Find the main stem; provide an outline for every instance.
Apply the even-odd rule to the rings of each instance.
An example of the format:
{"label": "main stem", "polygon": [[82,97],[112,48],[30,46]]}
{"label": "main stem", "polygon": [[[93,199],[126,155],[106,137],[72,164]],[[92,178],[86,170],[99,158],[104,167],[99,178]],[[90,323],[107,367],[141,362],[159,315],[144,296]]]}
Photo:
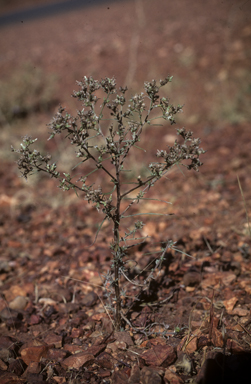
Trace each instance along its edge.
{"label": "main stem", "polygon": [[120,235],[119,231],[120,227],[120,205],[121,201],[120,188],[120,178],[119,165],[117,162],[116,167],[116,186],[117,202],[114,220],[114,242],[115,246],[114,253],[114,287],[116,300],[115,319],[115,327],[118,332],[121,328],[121,301],[119,281],[119,270],[121,262],[120,248],[119,245]]}

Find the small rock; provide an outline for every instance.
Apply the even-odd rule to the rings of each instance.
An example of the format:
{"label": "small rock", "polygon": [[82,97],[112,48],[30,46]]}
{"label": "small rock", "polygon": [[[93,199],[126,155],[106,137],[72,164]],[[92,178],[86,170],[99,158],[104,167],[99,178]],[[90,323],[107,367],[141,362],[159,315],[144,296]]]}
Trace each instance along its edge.
{"label": "small rock", "polygon": [[57,335],[54,333],[49,333],[44,340],[46,343],[47,344],[54,344],[55,348],[61,348],[62,346],[62,336],[58,335]]}
{"label": "small rock", "polygon": [[184,382],[177,374],[173,372],[169,369],[168,368],[165,372],[164,380],[165,384],[183,384]]}
{"label": "small rock", "polygon": [[176,359],[176,353],[173,347],[166,345],[156,345],[149,349],[144,352],[141,356],[145,361],[147,365],[153,365],[157,367],[160,366],[165,367],[165,368],[172,364]]}
{"label": "small rock", "polygon": [[232,258],[232,253],[230,251],[226,251],[222,254],[221,259],[221,261],[225,263],[230,263]]}
{"label": "small rock", "polygon": [[85,352],[79,352],[81,353],[77,353],[74,355],[70,356],[64,360],[63,360],[62,364],[66,366],[71,369],[72,368],[78,369],[83,366],[86,366],[93,363],[95,359],[94,356],[95,355],[88,354]]}
{"label": "small rock", "polygon": [[43,375],[38,373],[27,373],[26,379],[27,377],[27,382],[30,383],[43,384],[46,382],[43,379]]}
{"label": "small rock", "polygon": [[114,371],[112,377],[112,384],[128,384],[128,374],[127,376],[126,372],[122,371]]}
{"label": "small rock", "polygon": [[140,373],[140,382],[143,384],[160,384],[162,383],[162,379],[158,372],[153,368],[147,367],[143,367],[143,368]]}
{"label": "small rock", "polygon": [[28,298],[23,296],[16,296],[9,304],[9,308],[10,308],[17,311],[24,310],[27,304],[28,300]]}
{"label": "small rock", "polygon": [[209,340],[208,336],[204,335],[203,335],[199,337],[197,345],[198,349],[202,348],[208,345],[209,341]]}
{"label": "small rock", "polygon": [[229,313],[230,312],[234,309],[235,304],[237,303],[238,299],[237,297],[233,297],[227,300],[224,300],[223,303],[225,307],[227,312]]}
{"label": "small rock", "polygon": [[70,291],[68,289],[64,288],[57,288],[57,290],[49,293],[50,296],[53,300],[55,297],[55,301],[60,302],[70,302],[72,299],[72,295]]}
{"label": "small rock", "polygon": [[114,353],[116,353],[118,351],[118,347],[116,343],[117,342],[111,342],[113,343],[108,343],[107,346],[108,350],[109,349]]}
{"label": "small rock", "polygon": [[0,339],[0,349],[5,348],[11,351],[13,351],[15,350],[18,343],[18,342],[15,338],[6,336],[1,336]]}
{"label": "small rock", "polygon": [[75,338],[79,338],[79,337],[83,336],[84,330],[81,328],[73,328],[71,331],[71,337]]}
{"label": "small rock", "polygon": [[4,361],[0,359],[0,370],[6,371],[8,368],[8,367],[4,362]]}
{"label": "small rock", "polygon": [[106,344],[102,344],[98,345],[94,345],[86,349],[88,350],[84,351],[89,354],[91,354],[95,356],[96,356],[105,350],[106,346]]}
{"label": "small rock", "polygon": [[57,361],[58,362],[63,360],[67,357],[68,353],[66,350],[60,349],[56,349],[50,348],[47,353],[47,358],[53,361]]}
{"label": "small rock", "polygon": [[183,278],[183,282],[186,287],[189,286],[193,287],[199,284],[200,284],[201,280],[201,275],[200,271],[199,271],[195,268],[190,268],[185,274]]}
{"label": "small rock", "polygon": [[22,384],[20,383],[25,383],[27,382],[26,379],[21,378],[16,375],[15,373],[4,371],[5,372],[1,372],[1,384],[6,384],[15,383]]}
{"label": "small rock", "polygon": [[120,332],[115,331],[114,334],[114,338],[115,336],[116,340],[126,343],[129,347],[130,346],[134,345],[134,343],[129,333],[129,332],[124,331]]}
{"label": "small rock", "polygon": [[29,347],[22,349],[21,354],[22,358],[27,365],[28,365],[32,362],[39,362],[41,358],[46,356],[48,349],[49,349],[48,346],[43,345],[41,346],[35,346]]}
{"label": "small rock", "polygon": [[1,260],[0,263],[0,273],[8,273],[11,269],[9,262],[4,260]]}
{"label": "small rock", "polygon": [[87,294],[86,294],[84,298],[82,299],[82,303],[84,306],[91,307],[95,305],[98,299],[98,297],[96,293],[95,292],[91,292]]}
{"label": "small rock", "polygon": [[22,359],[18,358],[16,359],[9,359],[8,363],[9,365],[8,371],[9,369],[9,371],[14,373],[19,376],[21,376],[24,371],[26,367],[26,365],[23,361]]}
{"label": "small rock", "polygon": [[239,276],[241,273],[241,266],[240,262],[236,261],[232,261],[234,262],[231,262],[231,266],[230,267],[233,272],[236,276]]}
{"label": "small rock", "polygon": [[29,319],[28,322],[29,325],[34,325],[39,324],[42,320],[42,319],[39,315],[35,314],[32,314]]}
{"label": "small rock", "polygon": [[63,377],[59,376],[55,376],[54,375],[53,380],[57,382],[55,383],[62,384],[66,383],[66,379]]}
{"label": "small rock", "polygon": [[138,365],[136,364],[132,366],[130,377],[128,383],[129,384],[138,384],[140,381],[140,369]]}
{"label": "small rock", "polygon": [[231,272],[237,276],[239,276],[241,273],[241,265],[239,261],[230,261],[232,262],[228,262],[224,264],[223,265],[223,271],[227,271]]}
{"label": "small rock", "polygon": [[224,341],[223,336],[221,331],[215,327],[213,327],[212,332],[212,340],[211,340],[213,345],[215,346],[213,347],[219,348],[223,348],[224,346]]}
{"label": "small rock", "polygon": [[96,359],[98,363],[98,365],[105,369],[110,370],[110,372],[113,368],[113,361],[112,363],[110,354],[104,352],[99,355],[98,356]]}
{"label": "small rock", "polygon": [[222,279],[222,283],[227,286],[228,286],[235,282],[236,280],[236,276],[235,274],[227,273],[226,274]]}
{"label": "small rock", "polygon": [[6,307],[4,309],[0,311],[0,318],[4,321],[6,321],[10,319],[11,320],[17,318],[18,314],[18,312],[10,308]]}
{"label": "small rock", "polygon": [[0,348],[0,359],[6,362],[13,356],[12,351],[8,350],[10,349],[4,348]]}
{"label": "small rock", "polygon": [[249,315],[250,311],[244,308],[236,307],[238,308],[235,308],[231,311],[228,312],[232,315],[236,315],[240,317],[244,317]]}
{"label": "small rock", "polygon": [[39,374],[41,371],[41,364],[38,362],[30,362],[26,372],[27,372],[35,374]]}
{"label": "small rock", "polygon": [[74,313],[78,311],[80,306],[78,303],[74,303],[71,302],[67,303],[60,303],[58,306],[59,312],[60,312],[65,314],[66,313]]}
{"label": "small rock", "polygon": [[196,337],[192,337],[189,341],[185,349],[187,353],[194,353],[197,349],[198,337],[194,336]]}
{"label": "small rock", "polygon": [[78,345],[70,344],[65,344],[64,346],[64,350],[68,351],[73,354],[80,352],[83,352],[83,347]]}
{"label": "small rock", "polygon": [[27,294],[32,294],[34,290],[34,286],[33,283],[27,283],[21,286],[17,285],[13,285],[8,289],[4,290],[3,292],[7,301],[10,302],[16,298],[18,296],[22,296],[27,297]]}
{"label": "small rock", "polygon": [[127,344],[125,342],[121,341],[116,341],[115,343],[118,349],[121,350],[126,350],[127,348]]}
{"label": "small rock", "polygon": [[97,373],[97,376],[101,378],[102,379],[107,378],[105,377],[109,377],[111,376],[111,372],[110,371],[102,370],[104,369],[99,369]]}

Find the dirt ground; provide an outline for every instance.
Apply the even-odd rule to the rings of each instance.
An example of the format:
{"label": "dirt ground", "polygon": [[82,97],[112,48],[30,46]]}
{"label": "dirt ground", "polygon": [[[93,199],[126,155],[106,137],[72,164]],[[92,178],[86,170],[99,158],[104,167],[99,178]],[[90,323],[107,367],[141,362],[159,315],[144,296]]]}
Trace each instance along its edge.
{"label": "dirt ground", "polygon": [[[251,178],[250,113],[251,89],[250,60],[251,52],[250,1],[220,2],[216,0],[202,2],[179,0],[175,2],[137,0],[109,3],[47,18],[1,27],[0,52],[0,152],[1,156],[0,173],[0,383],[112,383],[116,384],[249,383],[251,356],[250,352],[251,338],[251,241],[249,224],[251,212]],[[119,85],[128,85],[130,95],[141,90],[143,82],[163,78],[169,74],[175,76],[166,93],[174,103],[184,104],[184,113],[178,116],[176,126],[165,126],[146,132],[142,144],[147,146],[146,155],[132,158],[135,175],[140,174],[157,149],[165,149],[175,138],[175,129],[184,126],[200,137],[206,153],[199,173],[174,171],[157,188],[158,198],[173,203],[167,208],[168,218],[144,218],[145,226],[141,234],[152,236],[143,246],[135,248],[129,255],[142,270],[154,258],[148,254],[172,239],[178,251],[168,250],[160,274],[147,291],[142,292],[135,304],[132,299],[136,291],[125,281],[121,284],[127,287],[128,297],[123,298],[123,331],[115,332],[112,325],[111,313],[107,313],[105,291],[101,288],[102,276],[110,268],[111,256],[109,246],[112,236],[110,225],[104,226],[97,240],[93,243],[101,218],[97,211],[73,193],[61,192],[52,179],[35,177],[26,183],[19,176],[14,156],[9,149],[11,144],[17,148],[25,132],[40,139],[41,151],[52,151],[63,168],[76,161],[62,140],[47,142],[47,125],[53,115],[59,102],[74,114],[78,106],[70,96],[77,80],[90,75],[97,79],[115,76]],[[165,208],[160,201],[140,204],[135,212],[157,212]],[[1,6],[1,14],[17,7],[15,1]],[[156,197],[153,189],[148,197]]]}

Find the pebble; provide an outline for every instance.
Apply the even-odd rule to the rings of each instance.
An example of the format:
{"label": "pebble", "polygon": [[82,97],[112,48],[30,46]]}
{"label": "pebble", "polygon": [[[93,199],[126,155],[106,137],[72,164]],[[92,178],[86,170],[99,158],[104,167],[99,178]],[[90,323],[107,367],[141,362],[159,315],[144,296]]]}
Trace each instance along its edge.
{"label": "pebble", "polygon": [[183,282],[186,287],[189,286],[195,286],[199,284],[200,284],[201,280],[201,275],[200,271],[194,268],[189,270],[185,273],[185,274],[183,278]]}
{"label": "pebble", "polygon": [[9,307],[13,310],[19,311],[20,310],[24,310],[27,304],[28,300],[28,298],[23,296],[17,296],[9,303]]}

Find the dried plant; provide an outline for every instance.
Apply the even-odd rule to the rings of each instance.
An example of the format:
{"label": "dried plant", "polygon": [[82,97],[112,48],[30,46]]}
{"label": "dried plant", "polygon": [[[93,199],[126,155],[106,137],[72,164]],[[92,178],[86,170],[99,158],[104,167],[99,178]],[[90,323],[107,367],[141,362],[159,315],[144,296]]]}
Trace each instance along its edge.
{"label": "dried plant", "polygon": [[[58,112],[48,126],[51,132],[49,139],[53,139],[55,135],[64,135],[76,149],[76,156],[81,161],[73,168],[72,173],[62,173],[57,170],[57,164],[52,162],[50,155],[43,155],[38,151],[31,148],[36,140],[28,136],[24,137],[21,149],[11,149],[20,155],[17,164],[24,178],[35,172],[44,172],[59,181],[59,186],[63,191],[74,190],[95,206],[97,210],[102,212],[103,218],[98,233],[106,219],[113,225],[113,240],[110,246],[113,257],[111,269],[104,277],[104,285],[106,289],[109,306],[109,310],[113,311],[115,328],[120,331],[122,323],[125,319],[121,309],[122,297],[125,293],[121,285],[121,277],[125,278],[129,283],[137,285],[136,280],[128,278],[125,259],[129,248],[145,240],[135,234],[142,229],[144,225],[143,221],[137,220],[128,232],[122,232],[121,225],[126,218],[134,216],[128,214],[133,205],[138,203],[145,198],[145,194],[175,165],[180,164],[188,169],[197,171],[202,164],[199,156],[205,152],[200,146],[200,138],[193,138],[193,133],[182,128],[176,130],[182,141],[175,140],[174,145],[157,151],[156,155],[158,160],[149,164],[149,175],[143,179],[139,176],[132,183],[124,174],[128,171],[125,166],[125,162],[131,151],[140,149],[137,145],[144,129],[155,125],[153,120],[161,118],[175,125],[175,115],[182,111],[182,106],[173,106],[168,99],[159,95],[159,90],[171,81],[172,77],[168,76],[158,84],[155,80],[144,83],[145,92],[137,94],[130,99],[130,104],[126,104],[126,96],[127,88],[120,87],[117,92],[115,79],[106,78],[99,81],[95,80],[91,77],[84,77],[82,81],[78,82],[79,90],[74,92],[72,96],[80,101],[82,106],[75,117],[66,112],[64,108],[60,106]],[[173,246],[172,241],[168,241],[166,246],[161,251],[143,285],[147,286],[154,277],[154,272],[161,267],[167,249]],[[104,185],[96,187],[94,183],[89,183],[90,179],[94,172],[102,173]],[[86,162],[93,164],[94,169],[86,175]],[[134,192],[126,207],[121,208],[122,201],[127,201]],[[81,168],[80,177],[76,177],[75,171],[77,167]],[[108,194],[104,189],[109,182],[112,186]],[[105,96],[102,102],[98,96],[102,90]],[[128,241],[134,241],[133,245],[128,245]],[[109,119],[104,118],[108,111]],[[153,115],[155,110],[161,113]],[[135,198],[135,191],[139,192]]]}

